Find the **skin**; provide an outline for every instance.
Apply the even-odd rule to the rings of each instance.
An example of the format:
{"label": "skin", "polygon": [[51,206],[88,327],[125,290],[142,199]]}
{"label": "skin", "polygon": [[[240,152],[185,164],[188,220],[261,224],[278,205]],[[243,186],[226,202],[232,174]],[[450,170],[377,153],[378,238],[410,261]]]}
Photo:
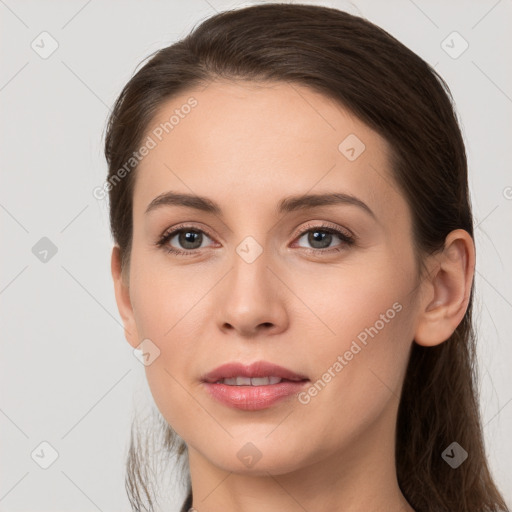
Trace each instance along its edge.
{"label": "skin", "polygon": [[[428,272],[421,278],[413,250],[411,212],[390,171],[388,142],[335,102],[302,86],[282,83],[214,82],[165,102],[147,131],[164,121],[192,95],[199,103],[141,162],[137,170],[133,206],[133,244],[129,269],[122,273],[118,246],[113,247],[111,264],[117,303],[129,344],[135,348],[148,337],[161,353],[145,370],[152,395],[162,415],[187,444],[195,509],[201,512],[281,510],[286,511],[413,511],[398,488],[394,456],[394,435],[400,393],[412,342],[431,347],[447,340],[462,319],[467,308],[475,264],[474,245],[469,233],[458,229],[447,236],[444,250],[425,261]],[[373,325],[396,302],[403,308],[305,405],[292,396],[262,411],[241,411],[221,404],[205,393],[200,376],[226,362],[266,360],[305,374],[314,384],[365,329]],[[279,215],[274,210],[279,200],[290,195],[335,191],[353,194],[369,206],[376,218],[354,205],[330,205]],[[195,229],[206,230],[195,256],[175,256],[154,244],[165,231],[186,221]],[[144,214],[150,201],[167,190],[206,196],[221,205],[223,216],[168,205]],[[325,222],[358,235],[355,243],[337,252],[328,251],[345,243],[335,235],[322,245],[299,232]],[[337,148],[349,134],[355,134],[367,148],[351,162]],[[264,251],[250,264],[235,251],[242,240],[251,235]],[[251,468],[242,463],[236,453],[251,442],[262,456]],[[167,245],[187,249],[176,235]],[[306,249],[320,248],[315,256]]]}

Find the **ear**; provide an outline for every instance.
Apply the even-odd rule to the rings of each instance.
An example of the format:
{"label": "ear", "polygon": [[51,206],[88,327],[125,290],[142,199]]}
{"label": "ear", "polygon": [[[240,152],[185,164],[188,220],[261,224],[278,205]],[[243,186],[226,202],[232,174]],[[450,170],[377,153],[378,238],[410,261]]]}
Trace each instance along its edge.
{"label": "ear", "polygon": [[417,344],[424,346],[435,346],[447,340],[453,333],[464,317],[468,305],[474,273],[475,263],[475,249],[473,239],[467,231],[458,229],[451,232],[446,238],[443,251],[436,258],[428,278],[423,284],[424,288],[420,306],[421,308],[414,339]]}
{"label": "ear", "polygon": [[111,257],[111,269],[114,286],[116,300],[118,309],[124,325],[125,338],[133,348],[137,348],[140,344],[129,293],[129,286],[127,276],[122,272],[121,265],[121,252],[119,246],[114,245]]}

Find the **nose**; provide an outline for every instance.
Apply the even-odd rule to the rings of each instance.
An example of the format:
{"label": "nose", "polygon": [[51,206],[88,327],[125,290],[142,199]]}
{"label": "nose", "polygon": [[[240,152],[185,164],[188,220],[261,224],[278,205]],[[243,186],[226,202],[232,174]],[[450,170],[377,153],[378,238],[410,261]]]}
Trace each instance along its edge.
{"label": "nose", "polygon": [[261,334],[272,335],[278,334],[288,327],[288,318],[285,306],[289,292],[279,275],[280,271],[278,266],[272,260],[271,255],[263,251],[254,261],[249,262],[235,254],[232,267],[223,280],[222,286],[218,287],[214,300],[217,304],[216,313],[216,321],[219,328],[227,333],[231,331],[239,336],[254,338]]}

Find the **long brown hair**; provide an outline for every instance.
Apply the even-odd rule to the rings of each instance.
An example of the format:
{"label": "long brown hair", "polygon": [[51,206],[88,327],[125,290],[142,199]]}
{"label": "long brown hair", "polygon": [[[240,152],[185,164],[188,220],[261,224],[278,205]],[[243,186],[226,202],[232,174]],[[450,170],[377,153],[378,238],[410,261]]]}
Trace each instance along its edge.
{"label": "long brown hair", "polygon": [[[128,268],[131,252],[133,187],[136,165],[119,180],[112,181],[141,143],[151,120],[163,102],[196,86],[205,86],[216,78],[265,82],[278,81],[305,86],[335,100],[387,140],[392,148],[392,173],[412,212],[414,249],[419,261],[427,255],[442,249],[448,233],[461,227],[473,237],[473,221],[468,188],[466,153],[451,94],[447,85],[431,66],[384,30],[364,19],[332,8],[305,4],[262,4],[217,14],[202,22],[187,37],[151,55],[148,61],[128,82],[117,99],[107,125],[105,151],[108,167],[111,233],[121,251],[124,269]],[[396,461],[398,482],[404,496],[417,512],[495,512],[509,510],[493,481],[486,458],[477,393],[477,368],[472,311],[474,280],[466,315],[449,339],[430,349],[413,343],[399,406],[396,433]],[[133,510],[153,510],[154,497],[144,472],[147,463],[137,445],[137,437],[133,433],[128,456],[126,486]],[[162,424],[164,447],[171,453],[186,455],[187,447],[168,424]],[[467,459],[455,470],[443,459],[442,452],[455,441],[468,453]],[[187,497],[181,510],[186,511],[192,502],[192,492],[188,476]]]}

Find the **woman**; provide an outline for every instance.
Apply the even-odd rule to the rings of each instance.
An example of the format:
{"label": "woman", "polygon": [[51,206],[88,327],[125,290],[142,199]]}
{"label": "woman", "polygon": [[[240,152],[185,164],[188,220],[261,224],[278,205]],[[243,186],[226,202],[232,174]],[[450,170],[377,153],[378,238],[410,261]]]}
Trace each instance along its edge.
{"label": "woman", "polygon": [[[128,82],[116,102],[107,127],[105,152],[109,167],[108,187],[113,238],[112,267],[116,298],[129,344],[142,350],[149,387],[164,423],[165,449],[185,458],[189,492],[181,511],[329,510],[358,511],[474,512],[508,510],[492,479],[485,454],[476,391],[472,307],[475,257],[465,149],[447,85],[427,63],[379,27],[345,12],[313,5],[264,4],[221,13],[203,22],[186,38],[157,52]],[[156,499],[133,438],[128,460],[127,489],[134,510],[154,510]]]}

